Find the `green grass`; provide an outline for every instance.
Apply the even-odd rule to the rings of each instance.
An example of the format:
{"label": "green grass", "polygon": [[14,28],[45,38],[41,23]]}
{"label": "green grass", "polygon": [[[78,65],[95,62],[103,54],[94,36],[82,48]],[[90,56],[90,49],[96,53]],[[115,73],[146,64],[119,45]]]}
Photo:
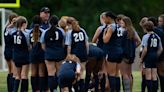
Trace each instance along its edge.
{"label": "green grass", "polygon": [[[133,92],[142,92],[140,91],[141,87],[141,77],[140,72],[136,71],[134,73],[133,71],[134,81],[133,88]],[[6,80],[7,72],[0,72],[0,92],[7,92]],[[33,92],[31,90],[30,81],[29,84],[29,92]]]}

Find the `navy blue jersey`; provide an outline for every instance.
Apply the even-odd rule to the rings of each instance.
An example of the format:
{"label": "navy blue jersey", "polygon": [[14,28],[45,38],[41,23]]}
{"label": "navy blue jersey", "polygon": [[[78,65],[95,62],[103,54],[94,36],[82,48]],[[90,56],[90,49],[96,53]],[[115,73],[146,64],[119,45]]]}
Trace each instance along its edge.
{"label": "navy blue jersey", "polygon": [[97,46],[102,49],[103,47],[104,42],[103,41],[103,36],[104,32],[107,27],[107,25],[104,25],[103,27],[102,25],[100,29],[101,31],[98,38]]}
{"label": "navy blue jersey", "polygon": [[4,40],[5,44],[4,55],[6,60],[8,60],[12,59],[13,47],[12,35],[16,30],[15,26],[14,28],[5,28],[4,33]]}
{"label": "navy blue jersey", "polygon": [[29,53],[28,49],[29,45],[29,34],[25,31],[21,32],[23,31],[17,31],[15,32],[14,32],[12,36],[13,40],[13,45],[14,43],[13,48],[13,59],[15,63],[29,63]]}
{"label": "navy blue jersey", "polygon": [[45,44],[45,58],[46,60],[55,61],[60,61],[64,59],[66,54],[64,48],[64,39],[65,37],[64,30],[60,29],[61,28],[56,28],[56,30],[54,30],[54,33],[50,35],[49,32],[49,30],[48,30],[44,33],[43,34],[41,38],[41,43]]}
{"label": "navy blue jersey", "polygon": [[63,73],[67,72],[68,71],[72,71],[76,72],[77,64],[76,62],[69,61],[65,61],[61,64],[60,69],[58,73],[58,77],[59,76]]}
{"label": "navy blue jersey", "polygon": [[34,44],[33,35],[33,28],[30,33],[30,43],[32,47],[31,51],[30,52],[30,59],[31,63],[38,63],[44,61],[44,51],[41,46],[40,40],[41,34],[45,31],[41,29],[39,31],[39,41],[35,43]]}
{"label": "navy blue jersey", "polygon": [[128,38],[128,34],[127,31],[124,31],[124,32],[123,36],[124,34],[123,38],[125,38],[123,40],[124,44],[122,44],[123,48],[123,57],[125,58],[133,61],[135,57],[135,55],[136,43],[134,39],[132,39],[132,40]]}
{"label": "navy blue jersey", "polygon": [[123,36],[123,29],[122,31],[119,27],[118,29],[116,24],[112,24],[108,26],[112,27],[113,31],[112,35],[108,43],[105,43],[103,47],[104,51],[107,55],[109,61],[121,61],[123,52],[122,46]]}
{"label": "navy blue jersey", "polygon": [[86,43],[86,39],[87,39],[85,35],[87,34],[83,33],[85,32],[81,30],[79,31],[72,31],[71,36],[72,41],[71,48],[71,54],[75,54],[82,62],[87,60],[87,52]]}
{"label": "navy blue jersey", "polygon": [[145,62],[145,67],[150,68],[155,68],[156,66],[157,61],[158,63],[158,54],[157,53],[159,46],[162,46],[161,43],[160,39],[158,35],[154,33],[150,33],[152,34],[147,34],[143,36],[142,43],[142,45],[143,47],[147,46],[147,52],[144,58],[143,57],[144,64]]}
{"label": "navy blue jersey", "polygon": [[[160,26],[160,27],[154,29],[154,32],[159,36],[161,40],[162,46],[164,48],[164,27]],[[164,50],[163,50],[161,54],[159,59],[162,60],[164,60]]]}
{"label": "navy blue jersey", "polygon": [[95,57],[97,59],[95,60],[99,60],[103,59],[104,54],[102,49],[101,49],[98,47],[91,44],[89,46],[89,52],[88,57]]}

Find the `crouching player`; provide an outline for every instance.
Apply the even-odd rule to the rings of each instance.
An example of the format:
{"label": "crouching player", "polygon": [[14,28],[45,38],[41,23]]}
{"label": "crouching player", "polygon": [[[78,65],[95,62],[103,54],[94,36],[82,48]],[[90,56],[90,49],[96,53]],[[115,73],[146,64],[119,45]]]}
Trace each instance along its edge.
{"label": "crouching player", "polygon": [[80,73],[81,67],[79,62],[80,62],[79,58],[72,54],[69,54],[66,58],[66,59],[61,65],[60,69],[58,73],[58,82],[61,89],[61,92],[72,92],[72,85],[78,80],[80,80]]}

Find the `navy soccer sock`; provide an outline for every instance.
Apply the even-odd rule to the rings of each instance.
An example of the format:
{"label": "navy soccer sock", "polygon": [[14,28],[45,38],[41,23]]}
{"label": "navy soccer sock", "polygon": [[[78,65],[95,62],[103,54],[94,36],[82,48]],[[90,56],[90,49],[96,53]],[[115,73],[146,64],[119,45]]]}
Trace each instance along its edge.
{"label": "navy soccer sock", "polygon": [[22,79],[21,84],[21,92],[28,92],[28,79]]}
{"label": "navy soccer sock", "polygon": [[89,88],[89,84],[91,75],[90,74],[86,74],[85,80],[85,84],[86,92],[87,92]]}
{"label": "navy soccer sock", "polygon": [[116,84],[115,88],[116,86],[116,92],[120,92],[120,77],[115,77]]}
{"label": "navy soccer sock", "polygon": [[12,76],[13,75],[9,74],[7,76],[7,86],[8,92],[12,92],[11,85],[11,80]]}
{"label": "navy soccer sock", "polygon": [[115,92],[116,82],[116,78],[113,76],[108,76],[110,88],[110,92]]}
{"label": "navy soccer sock", "polygon": [[152,89],[152,80],[146,80],[146,84],[148,89],[148,92],[153,92]]}
{"label": "navy soccer sock", "polygon": [[57,78],[56,76],[48,76],[48,85],[50,89],[50,92],[52,92],[57,89],[57,83],[58,85]]}
{"label": "navy soccer sock", "polygon": [[35,77],[31,76],[31,81],[32,91],[34,92],[38,90],[38,77]]}
{"label": "navy soccer sock", "polygon": [[152,92],[157,92],[158,88],[158,80],[153,80],[152,83]]}
{"label": "navy soccer sock", "polygon": [[47,87],[46,83],[47,77],[39,77],[39,86],[40,92],[45,92],[46,90],[46,85]]}
{"label": "navy soccer sock", "polygon": [[164,92],[164,76],[159,75],[160,83],[161,92]]}
{"label": "navy soccer sock", "polygon": [[84,79],[80,79],[79,84],[79,88],[80,88],[79,92],[85,92],[85,86]]}
{"label": "navy soccer sock", "polygon": [[15,78],[14,85],[13,91],[15,92],[19,92],[18,91],[20,80],[16,79]]}
{"label": "navy soccer sock", "polygon": [[105,88],[106,80],[106,75],[104,73],[103,76],[100,82],[101,90],[101,92],[105,92]]}
{"label": "navy soccer sock", "polygon": [[99,82],[99,80],[98,75],[94,75],[95,85],[95,92],[98,92]]}
{"label": "navy soccer sock", "polygon": [[145,92],[146,86],[146,82],[145,75],[142,75],[142,81],[141,88],[141,92]]}

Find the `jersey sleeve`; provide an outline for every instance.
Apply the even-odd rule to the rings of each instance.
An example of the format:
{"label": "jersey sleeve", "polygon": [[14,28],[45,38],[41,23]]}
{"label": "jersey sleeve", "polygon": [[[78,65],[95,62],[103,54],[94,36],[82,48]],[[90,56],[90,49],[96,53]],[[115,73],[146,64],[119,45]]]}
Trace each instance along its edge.
{"label": "jersey sleeve", "polygon": [[70,46],[72,43],[71,35],[72,31],[73,30],[68,30],[68,32],[66,32],[65,42],[65,46],[66,45]]}
{"label": "jersey sleeve", "polygon": [[85,38],[85,42],[88,42],[89,39],[87,34],[85,30],[81,28],[82,31],[84,32],[86,40]]}
{"label": "jersey sleeve", "polygon": [[26,31],[22,32],[24,33],[26,40],[28,47],[30,44],[30,39],[29,41],[30,38],[29,33]]}
{"label": "jersey sleeve", "polygon": [[143,36],[142,40],[141,45],[145,47],[146,45],[147,47],[148,43],[149,35],[147,34]]}
{"label": "jersey sleeve", "polygon": [[42,32],[40,39],[40,43],[44,44],[45,42],[45,38],[44,40],[45,36],[45,35],[47,31],[43,31],[45,32]]}

